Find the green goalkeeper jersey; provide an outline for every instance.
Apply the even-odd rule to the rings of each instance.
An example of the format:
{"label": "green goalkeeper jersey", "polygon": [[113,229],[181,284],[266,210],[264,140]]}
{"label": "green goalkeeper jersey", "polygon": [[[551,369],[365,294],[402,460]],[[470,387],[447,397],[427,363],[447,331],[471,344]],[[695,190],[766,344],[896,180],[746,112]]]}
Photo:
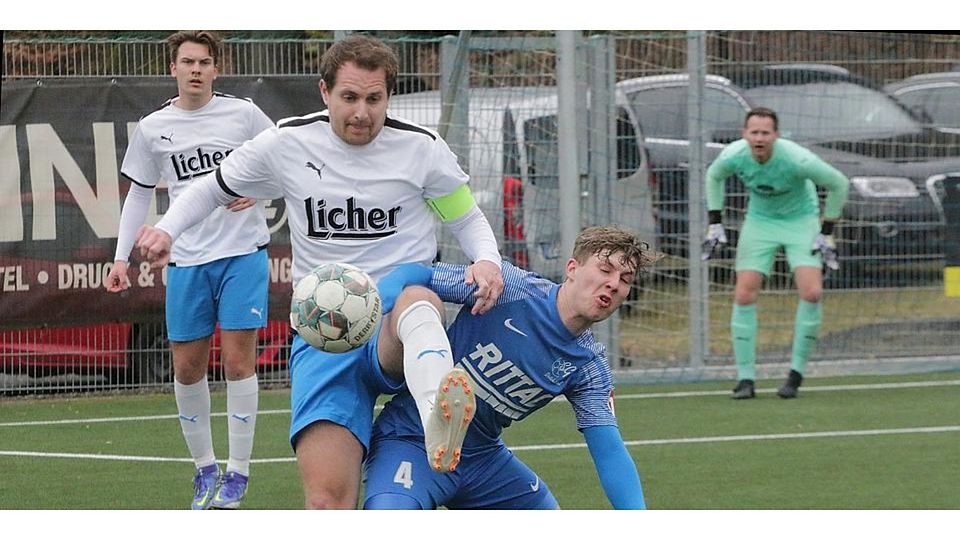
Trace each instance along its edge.
{"label": "green goalkeeper jersey", "polygon": [[816,186],[821,186],[828,191],[823,214],[825,219],[835,220],[839,217],[847,196],[849,181],[843,174],[809,150],[789,140],[777,139],[774,143],[772,157],[765,163],[759,163],[753,157],[747,141],[742,139],[727,146],[708,168],[706,175],[706,190],[708,210],[723,210],[725,180],[736,173],[750,193],[747,215],[768,218],[787,218],[820,214]]}

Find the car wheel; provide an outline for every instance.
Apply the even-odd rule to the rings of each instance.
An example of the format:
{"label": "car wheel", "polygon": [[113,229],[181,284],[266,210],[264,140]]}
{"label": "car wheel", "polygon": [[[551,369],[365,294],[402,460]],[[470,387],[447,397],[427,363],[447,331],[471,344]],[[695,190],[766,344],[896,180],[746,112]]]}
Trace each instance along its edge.
{"label": "car wheel", "polygon": [[128,367],[134,382],[142,385],[149,384],[161,384],[171,382],[173,373],[172,356],[166,334],[165,324],[134,324],[130,351],[128,355]]}

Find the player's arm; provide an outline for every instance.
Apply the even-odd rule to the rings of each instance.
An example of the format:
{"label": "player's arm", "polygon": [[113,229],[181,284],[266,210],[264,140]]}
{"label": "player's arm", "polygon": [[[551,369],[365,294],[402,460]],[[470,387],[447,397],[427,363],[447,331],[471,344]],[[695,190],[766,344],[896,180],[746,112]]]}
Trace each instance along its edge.
{"label": "player's arm", "polygon": [[624,444],[619,430],[615,425],[587,427],[582,431],[606,496],[615,509],[646,509],[642,487],[637,469]]}
{"label": "player's arm", "polygon": [[105,288],[111,292],[119,292],[130,288],[130,282],[127,274],[129,258],[135,242],[138,229],[145,221],[156,185],[160,177],[160,171],[153,158],[152,150],[144,131],[144,124],[140,122],[130,139],[121,168],[121,175],[131,183],[123,205],[120,218],[113,266],[104,283]]}
{"label": "player's arm", "polygon": [[725,181],[733,173],[728,156],[728,152],[724,151],[708,167],[705,177],[705,185],[708,213],[708,228],[702,248],[701,258],[705,260],[711,257],[717,247],[728,243],[722,221],[722,215],[725,193]]}
{"label": "player's arm", "polygon": [[155,268],[167,264],[171,244],[184,231],[200,222],[217,208],[244,196],[259,199],[272,199],[282,195],[271,172],[272,167],[269,161],[279,137],[276,129],[270,129],[245,143],[226,158],[215,171],[194,180],[189,188],[179,195],[155,227],[140,227],[136,245]]}
{"label": "player's arm", "polygon": [[844,174],[811,152],[809,157],[806,161],[804,169],[805,174],[817,185],[824,188],[827,192],[823,214],[824,222],[835,222],[841,215],[843,207],[847,199],[849,188],[849,180]]}
{"label": "player's arm", "polygon": [[194,180],[191,186],[175,199],[163,217],[154,227],[142,226],[138,232],[136,245],[140,248],[141,254],[156,268],[164,266],[169,260],[171,245],[184,231],[197,224],[216,210],[218,206],[225,205],[236,199],[236,194],[223,192],[217,181],[220,169]]}
{"label": "player's arm", "polygon": [[130,283],[127,273],[129,262],[129,257],[134,245],[137,235],[138,228],[144,223],[154,191],[153,187],[142,185],[131,179],[131,186],[128,192],[121,212],[114,263],[104,285],[109,292],[119,292],[130,288]]}
{"label": "player's arm", "polygon": [[707,204],[707,208],[710,215],[710,223],[720,223],[724,204],[726,180],[733,174],[732,161],[731,157],[732,151],[728,151],[729,145],[708,167],[705,176],[705,187]]}
{"label": "player's arm", "polygon": [[502,260],[499,253],[495,236],[489,223],[477,205],[467,183],[462,185],[453,192],[438,198],[428,199],[427,203],[442,220],[457,240],[463,251],[474,263],[468,267],[465,276],[465,282],[471,285],[476,284],[475,301],[472,310],[474,314],[486,312],[494,306],[503,288],[503,281],[501,273]]}

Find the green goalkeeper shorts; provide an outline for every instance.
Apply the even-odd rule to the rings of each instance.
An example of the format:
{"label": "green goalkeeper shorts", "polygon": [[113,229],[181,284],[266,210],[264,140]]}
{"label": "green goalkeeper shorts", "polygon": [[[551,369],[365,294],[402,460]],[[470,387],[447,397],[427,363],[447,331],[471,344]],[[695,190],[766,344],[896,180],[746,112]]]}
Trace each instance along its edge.
{"label": "green goalkeeper shorts", "polygon": [[735,267],[736,271],[756,271],[768,276],[772,268],[777,251],[782,247],[785,253],[791,270],[799,266],[811,266],[820,268],[822,263],[817,255],[811,253],[816,236],[819,230],[819,217],[815,215],[792,218],[783,218],[775,219],[748,215],[742,226],[738,241]]}

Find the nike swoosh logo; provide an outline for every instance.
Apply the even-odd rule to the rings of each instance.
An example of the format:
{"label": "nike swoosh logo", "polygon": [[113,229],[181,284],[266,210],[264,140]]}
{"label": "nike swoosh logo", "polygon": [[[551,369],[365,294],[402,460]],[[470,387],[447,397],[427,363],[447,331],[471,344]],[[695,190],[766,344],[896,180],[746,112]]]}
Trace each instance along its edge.
{"label": "nike swoosh logo", "polygon": [[512,318],[508,318],[504,320],[504,326],[508,329],[525,337],[529,336],[514,326],[512,323]]}
{"label": "nike swoosh logo", "polygon": [[197,502],[197,506],[204,507],[212,492],[208,490],[204,495],[203,498],[198,501]]}
{"label": "nike swoosh logo", "polygon": [[531,489],[532,492],[536,492],[539,490],[540,484],[540,478],[536,477],[534,483],[530,483],[529,485]]}
{"label": "nike swoosh logo", "polygon": [[442,357],[445,357],[446,351],[441,349],[432,350],[424,350],[417,355],[418,360],[423,357],[429,354],[436,354]]}
{"label": "nike swoosh logo", "polygon": [[179,415],[180,420],[188,421],[194,423],[196,423],[198,419],[198,415],[195,415],[191,417],[188,417],[183,415]]}

